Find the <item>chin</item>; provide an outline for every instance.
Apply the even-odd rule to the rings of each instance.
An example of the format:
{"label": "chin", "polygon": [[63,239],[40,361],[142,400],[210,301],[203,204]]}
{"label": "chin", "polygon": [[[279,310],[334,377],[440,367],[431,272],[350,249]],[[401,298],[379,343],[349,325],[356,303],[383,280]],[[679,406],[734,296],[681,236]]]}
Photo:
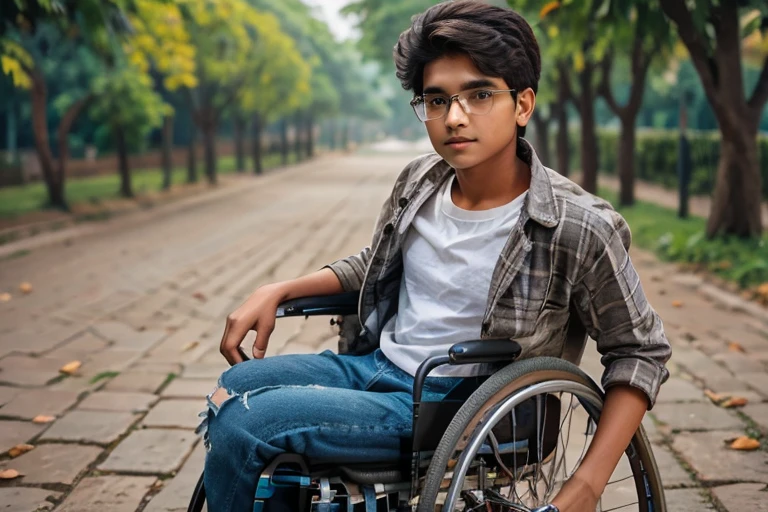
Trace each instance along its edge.
{"label": "chin", "polygon": [[459,170],[469,169],[476,166],[485,160],[476,155],[464,154],[460,154],[450,151],[438,151],[438,154],[453,168]]}

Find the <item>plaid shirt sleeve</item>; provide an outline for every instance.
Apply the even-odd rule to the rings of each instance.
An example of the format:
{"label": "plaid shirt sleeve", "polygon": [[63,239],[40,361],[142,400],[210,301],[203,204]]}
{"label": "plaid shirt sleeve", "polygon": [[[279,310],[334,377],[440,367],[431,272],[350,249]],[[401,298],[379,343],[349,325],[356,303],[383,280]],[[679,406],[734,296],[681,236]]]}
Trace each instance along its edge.
{"label": "plaid shirt sleeve", "polygon": [[649,409],[653,407],[661,384],[668,378],[669,373],[665,366],[671,355],[671,348],[664,332],[661,319],[649,304],[643,290],[637,273],[628,254],[631,238],[630,231],[623,217],[614,211],[610,211],[613,227],[609,230],[593,228],[589,234],[591,245],[596,248],[591,257],[586,259],[587,269],[573,287],[573,299],[579,311],[579,315],[589,334],[597,343],[598,350],[602,355],[601,361],[605,368],[601,383],[605,389],[615,385],[628,385],[642,390],[648,397]]}

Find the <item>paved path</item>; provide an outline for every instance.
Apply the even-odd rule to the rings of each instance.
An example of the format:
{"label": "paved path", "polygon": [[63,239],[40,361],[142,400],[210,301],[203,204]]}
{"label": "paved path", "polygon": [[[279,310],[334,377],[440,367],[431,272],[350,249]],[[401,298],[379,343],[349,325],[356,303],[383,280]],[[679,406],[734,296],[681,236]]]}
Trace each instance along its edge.
{"label": "paved path", "polygon": [[[33,250],[29,255],[0,261],[0,292],[11,291],[15,297],[0,306],[0,469],[17,469],[25,476],[0,483],[0,510],[28,512],[39,508],[61,511],[184,511],[205,455],[193,431],[206,395],[225,366],[217,348],[225,316],[260,284],[309,272],[336,258],[355,252],[367,243],[378,208],[408,155],[326,157],[257,179],[244,179],[209,202],[201,201],[135,222],[117,219],[97,233]],[[723,440],[745,433],[768,432],[768,334],[764,322],[706,301],[694,288],[701,284],[643,253],[633,255],[651,300],[662,316],[675,349],[671,368],[673,375],[647,423],[667,485],[671,511],[734,510],[765,511],[768,474],[768,451],[745,453],[726,450]],[[336,346],[327,319],[287,319],[279,322],[267,355],[317,351]],[[704,388],[746,396],[750,403],[738,411],[717,408],[703,395]],[[595,377],[600,374],[599,356],[590,348],[584,365]],[[23,442],[36,448],[12,460],[6,452]],[[61,375],[58,369],[74,360],[83,363],[73,376]],[[21,281],[31,282],[34,291],[21,297],[16,291]],[[50,423],[33,423],[36,416],[52,416]]]}

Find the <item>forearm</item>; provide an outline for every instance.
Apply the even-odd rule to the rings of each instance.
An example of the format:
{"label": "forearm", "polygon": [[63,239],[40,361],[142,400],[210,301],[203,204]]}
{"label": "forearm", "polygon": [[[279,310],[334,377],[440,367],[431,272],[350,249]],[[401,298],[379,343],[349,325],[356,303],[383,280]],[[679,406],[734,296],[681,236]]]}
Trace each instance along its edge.
{"label": "forearm", "polygon": [[341,283],[334,272],[329,268],[323,268],[323,269],[295,279],[280,282],[269,285],[279,291],[282,301],[309,296],[329,295],[341,293],[344,291]]}
{"label": "forearm", "polygon": [[562,490],[553,502],[562,512],[579,509],[571,505],[580,502],[579,495],[589,489],[596,499],[602,494],[605,487],[638,428],[648,407],[648,397],[641,391],[628,385],[617,385],[608,389],[604,406],[595,435],[584,459],[569,483]]}

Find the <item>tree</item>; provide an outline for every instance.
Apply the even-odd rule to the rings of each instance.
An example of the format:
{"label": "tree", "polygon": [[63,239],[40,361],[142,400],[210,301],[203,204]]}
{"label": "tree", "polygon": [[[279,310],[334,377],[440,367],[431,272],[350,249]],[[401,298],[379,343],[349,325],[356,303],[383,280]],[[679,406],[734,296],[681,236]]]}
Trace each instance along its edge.
{"label": "tree", "polygon": [[654,59],[661,55],[669,55],[675,42],[674,33],[657,5],[650,1],[639,3],[633,0],[613,0],[609,5],[608,11],[600,17],[600,34],[613,41],[613,48],[630,48],[628,68],[620,70],[623,77],[629,76],[629,90],[626,101],[623,105],[617,100],[612,87],[612,69],[619,52],[609,51],[610,57],[603,60],[601,80],[598,91],[615,115],[619,118],[621,126],[618,153],[618,173],[620,185],[619,202],[621,206],[631,206],[634,202],[634,188],[635,174],[634,170],[636,129],[637,118],[643,99],[648,71]]}
{"label": "tree", "polygon": [[[711,238],[724,233],[743,237],[758,237],[762,234],[761,203],[761,181],[756,138],[761,116],[768,97],[768,56],[763,56],[762,69],[755,87],[748,94],[745,90],[742,50],[742,42],[745,35],[752,35],[765,27],[768,19],[768,6],[761,0],[720,1],[704,0],[691,3],[684,0],[660,0],[663,11],[677,27],[679,35],[689,52],[719,125],[722,139],[713,203],[707,225],[706,235]],[[742,28],[742,21],[746,15],[751,16]]]}

